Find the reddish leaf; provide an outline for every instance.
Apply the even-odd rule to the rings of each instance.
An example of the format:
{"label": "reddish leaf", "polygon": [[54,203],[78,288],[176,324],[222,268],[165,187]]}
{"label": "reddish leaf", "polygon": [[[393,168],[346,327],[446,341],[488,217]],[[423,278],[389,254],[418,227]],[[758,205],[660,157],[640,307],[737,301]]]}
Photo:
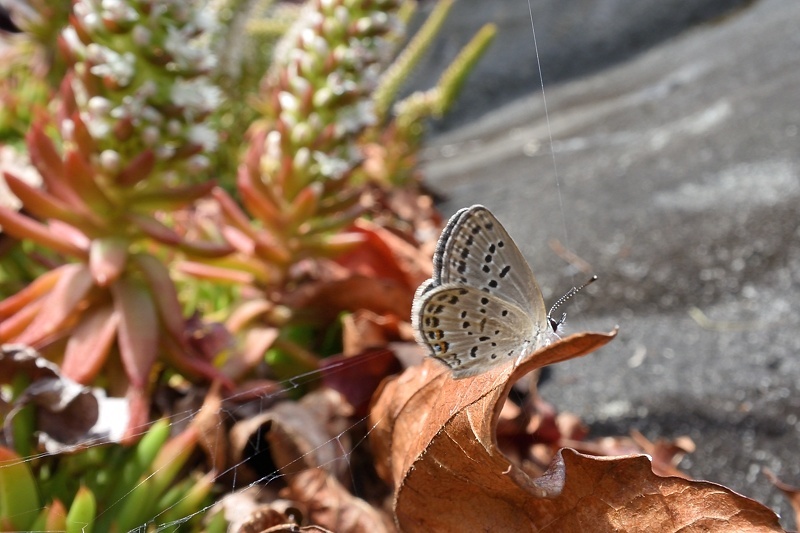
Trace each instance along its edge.
{"label": "reddish leaf", "polygon": [[279,336],[280,332],[279,328],[262,326],[249,328],[246,333],[244,342],[240,352],[226,361],[223,367],[222,371],[233,379],[238,379],[264,361],[265,354]]}
{"label": "reddish leaf", "polygon": [[68,185],[68,181],[64,179],[64,172],[63,163],[53,143],[40,126],[36,124],[31,126],[26,138],[31,162],[41,174],[45,188],[49,192],[66,203],[85,212],[86,207],[78,196]]}
{"label": "reddish leaf", "polygon": [[182,251],[189,255],[204,258],[220,258],[232,254],[235,250],[230,244],[223,242],[197,241],[187,241],[183,239],[177,243],[177,247]]}
{"label": "reddish leaf", "polygon": [[9,318],[4,318],[0,323],[0,342],[9,342],[19,336],[29,325],[39,313],[45,300],[44,297],[31,302],[25,307]]}
{"label": "reddish leaf", "polygon": [[105,363],[116,335],[120,317],[110,305],[90,309],[85,313],[81,321],[72,332],[66,346],[62,368],[62,373],[67,377],[85,385],[90,384]]}
{"label": "reddish leaf", "polygon": [[267,228],[273,231],[278,230],[283,226],[283,221],[275,205],[258,191],[244,172],[243,173],[241,167],[237,179],[237,187],[243,202],[250,214],[265,224]]}
{"label": "reddish leaf", "polygon": [[121,278],[111,286],[115,311],[119,317],[118,342],[121,359],[127,375],[133,387],[144,390],[148,384],[150,371],[158,353],[159,331],[155,305],[149,292],[142,286],[127,278]]}
{"label": "reddish leaf", "polygon": [[242,211],[233,199],[222,189],[217,187],[212,191],[212,195],[219,205],[220,209],[228,223],[246,235],[251,238],[255,238],[255,231],[246,215]]}
{"label": "reddish leaf", "polygon": [[539,478],[532,478],[523,470],[509,461],[496,447],[495,429],[500,411],[515,380],[535,368],[584,355],[608,342],[614,335],[588,333],[569,336],[530,355],[517,366],[509,364],[466,379],[454,380],[445,367],[431,358],[385,385],[370,414],[375,428],[371,435],[381,474],[395,485],[395,513],[399,528],[420,531],[544,531],[684,531],[689,530],[780,531],[777,518],[768,508],[715,484],[654,475],[645,456],[614,458],[594,458],[563,448],[547,472]]}
{"label": "reddish leaf", "polygon": [[153,171],[156,161],[155,156],[152,150],[146,149],[131,160],[129,164],[117,174],[115,181],[118,185],[124,187],[131,187],[147,179]]}
{"label": "reddish leaf", "polygon": [[131,203],[149,210],[176,210],[187,206],[193,202],[207,195],[216,186],[212,180],[198,184],[169,188],[163,187],[155,191],[132,192],[129,198]]}
{"label": "reddish leaf", "polygon": [[85,248],[78,246],[72,242],[59,236],[46,226],[30,218],[4,206],[0,206],[0,228],[6,233],[20,239],[29,239],[43,246],[64,254],[83,259],[87,258],[88,254]]}
{"label": "reddish leaf", "polygon": [[66,519],[67,513],[66,509],[61,501],[55,498],[47,510],[47,515],[44,527],[45,531],[66,530]]}
{"label": "reddish leaf", "polygon": [[354,409],[354,415],[361,418],[367,414],[370,401],[380,384],[387,376],[400,372],[402,368],[394,353],[388,349],[372,349],[351,357],[333,356],[322,360],[320,364],[322,372],[324,385],[340,393]]}
{"label": "reddish leaf", "polygon": [[176,246],[181,240],[181,236],[176,232],[163,224],[151,216],[134,213],[127,213],[126,218],[138,228],[141,232],[155,240],[169,246]]}
{"label": "reddish leaf", "polygon": [[192,261],[180,261],[175,263],[175,268],[179,271],[199,279],[209,280],[218,283],[252,284],[256,279],[253,274],[239,269],[220,267]]}
{"label": "reddish leaf", "polygon": [[321,194],[323,190],[321,183],[315,181],[304,187],[295,197],[288,209],[288,216],[295,228],[299,226],[313,216],[316,212],[318,208]]}
{"label": "reddish leaf", "polygon": [[93,212],[100,211],[106,211],[112,207],[111,201],[97,184],[95,180],[94,171],[82,156],[74,150],[70,150],[66,154],[64,163],[66,179],[70,182],[71,186],[83,199],[90,207]]}
{"label": "reddish leaf", "polygon": [[389,280],[354,275],[350,278],[306,284],[299,290],[287,296],[284,303],[290,307],[302,310],[321,320],[327,321],[332,320],[342,311],[356,311],[360,309],[368,309],[379,315],[393,315],[406,318],[410,313],[413,294],[405,285]]}
{"label": "reddish leaf", "polygon": [[60,275],[58,281],[43,302],[41,311],[30,324],[16,340],[17,342],[34,346],[46,338],[64,331],[76,318],[75,311],[93,286],[93,280],[87,267],[83,264],[67,264],[58,268]]}
{"label": "reddish leaf", "polygon": [[231,254],[236,250],[227,243],[207,242],[201,242],[197,241],[191,242],[184,240],[177,232],[150,216],[133,213],[126,214],[127,219],[146,235],[157,241],[172,247],[177,247],[188,254],[201,257],[213,258],[220,257]]}
{"label": "reddish leaf", "polygon": [[130,243],[127,239],[115,237],[95,238],[90,245],[89,262],[89,267],[96,284],[101,287],[105,287],[115,282],[121,275],[126,267]]}
{"label": "reddish leaf", "polygon": [[242,330],[250,323],[257,319],[262,319],[264,315],[273,310],[276,306],[271,302],[263,298],[259,298],[245,301],[236,307],[229,315],[226,321],[226,325],[232,333],[236,333]]}
{"label": "reddish leaf", "polygon": [[168,333],[181,345],[185,344],[186,337],[183,310],[178,298],[177,290],[166,266],[157,258],[149,254],[140,253],[133,256],[134,261],[144,277],[154,301],[161,322]]}
{"label": "reddish leaf", "polygon": [[44,273],[20,291],[0,302],[0,319],[4,319],[10,316],[48,292],[54,287],[62,273],[57,269],[53,269]]}
{"label": "reddish leaf", "polygon": [[79,228],[83,231],[96,229],[96,225],[75,208],[44,191],[30,185],[23,180],[8,172],[4,172],[5,180],[9,188],[19,199],[24,207],[34,216],[41,219],[55,218],[69,223]]}
{"label": "reddish leaf", "polygon": [[365,242],[335,260],[352,271],[370,277],[376,277],[390,279],[407,285],[413,291],[425,280],[431,276],[431,265],[430,256],[420,252],[418,247],[399,237],[387,229],[365,220],[358,220],[351,230],[364,236]]}
{"label": "reddish leaf", "polygon": [[[85,154],[92,154],[96,152],[96,144],[87,127],[81,118],[80,113],[76,110],[69,113],[74,126],[72,138],[77,146],[80,153]],[[66,83],[68,81],[66,75],[65,78]],[[65,83],[66,87],[70,84]],[[67,154],[67,159],[68,161],[69,154]]]}
{"label": "reddish leaf", "polygon": [[[140,437],[146,433],[150,422],[150,399],[145,389],[130,382],[126,395],[126,399],[129,411],[129,417],[126,429],[120,440],[124,445],[131,445],[138,441]],[[159,456],[165,452],[166,446],[159,451]]]}
{"label": "reddish leaf", "polygon": [[211,381],[218,380],[226,390],[231,390],[235,389],[235,385],[231,379],[210,363],[202,358],[189,347],[183,346],[179,346],[175,340],[170,336],[164,336],[161,340],[161,347],[163,348],[165,358],[178,370],[188,375],[193,375],[201,377]]}
{"label": "reddish leaf", "polygon": [[342,317],[342,324],[343,332],[342,336],[343,348],[342,352],[346,357],[362,353],[368,349],[385,347],[390,341],[414,341],[413,331],[407,322],[402,320],[395,315],[382,316],[365,309],[361,309]]}

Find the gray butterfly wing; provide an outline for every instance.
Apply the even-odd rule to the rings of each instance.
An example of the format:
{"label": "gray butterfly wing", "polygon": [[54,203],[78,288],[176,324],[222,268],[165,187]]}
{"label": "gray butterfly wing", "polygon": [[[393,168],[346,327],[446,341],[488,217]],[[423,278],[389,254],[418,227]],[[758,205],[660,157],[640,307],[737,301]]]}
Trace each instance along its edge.
{"label": "gray butterfly wing", "polygon": [[412,322],[419,342],[428,347],[430,355],[449,366],[455,380],[478,374],[496,366],[518,358],[547,343],[549,337],[545,329],[548,323],[534,324],[528,314],[514,303],[497,297],[470,286],[451,284],[431,288],[432,280],[420,287],[412,313]]}
{"label": "gray butterfly wing", "polygon": [[547,324],[547,313],[542,294],[528,263],[507,231],[488,209],[479,204],[459,211],[450,220],[438,242],[434,258],[434,287],[452,283],[465,284],[514,303],[528,313],[534,323],[543,325]]}

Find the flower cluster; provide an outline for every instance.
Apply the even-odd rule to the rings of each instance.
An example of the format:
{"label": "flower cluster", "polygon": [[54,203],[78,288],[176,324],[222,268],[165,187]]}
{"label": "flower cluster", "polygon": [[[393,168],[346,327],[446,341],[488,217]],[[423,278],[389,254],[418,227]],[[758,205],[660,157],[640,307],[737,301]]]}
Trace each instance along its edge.
{"label": "flower cluster", "polygon": [[227,220],[226,237],[251,264],[246,270],[258,273],[260,285],[282,288],[288,283],[289,268],[303,258],[332,256],[353,244],[359,237],[340,232],[358,216],[360,191],[349,179],[365,159],[358,136],[376,120],[371,97],[386,66],[393,54],[402,25],[397,14],[400,2],[396,0],[314,0],[308,3],[292,27],[276,48],[274,64],[263,81],[261,95],[262,120],[252,128],[248,152],[238,172],[237,186],[246,209],[259,221],[261,228],[254,227],[230,199],[219,189],[216,194]]}
{"label": "flower cluster", "polygon": [[[187,169],[194,175],[209,167],[208,152],[216,149],[218,133],[204,121],[220,103],[221,93],[210,81],[209,74],[215,66],[215,56],[210,50],[210,35],[216,25],[210,11],[198,9],[189,2],[174,0],[144,0],[133,2],[118,0],[79,0],[74,3],[71,25],[62,32],[62,45],[73,65],[72,89],[75,106],[95,143],[101,167],[112,176],[143,151],[150,150],[156,156],[157,168],[174,175]],[[74,126],[68,118],[62,124],[62,134],[67,141],[74,138]]]}

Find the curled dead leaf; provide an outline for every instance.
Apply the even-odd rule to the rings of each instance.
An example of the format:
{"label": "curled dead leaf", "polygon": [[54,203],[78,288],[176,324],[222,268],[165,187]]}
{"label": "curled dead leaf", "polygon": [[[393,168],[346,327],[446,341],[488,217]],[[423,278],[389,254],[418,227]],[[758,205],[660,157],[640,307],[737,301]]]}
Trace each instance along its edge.
{"label": "curled dead leaf", "polygon": [[278,479],[286,483],[280,495],[305,515],[304,523],[336,531],[373,532],[394,531],[391,518],[364,500],[350,493],[343,482],[351,479],[350,455],[352,451],[348,432],[350,411],[341,395],[330,389],[321,389],[306,396],[299,402],[288,401],[279,403],[264,413],[236,424],[231,431],[231,442],[238,473],[237,482],[259,481],[268,485]]}
{"label": "curled dead leaf", "polygon": [[304,515],[303,511],[294,507],[294,502],[278,498],[276,492],[257,485],[251,485],[243,489],[227,494],[214,504],[209,516],[222,512],[228,524],[228,531],[242,533],[260,533],[277,527],[284,526],[297,528],[302,522]]}
{"label": "curled dead leaf", "polygon": [[370,422],[376,426],[370,437],[380,474],[394,486],[394,508],[397,525],[404,531],[674,531],[682,530],[747,531],[781,531],[776,515],[766,507],[715,484],[654,475],[647,456],[595,458],[565,448],[558,452],[549,469],[540,478],[531,477],[498,450],[495,430],[503,404],[514,381],[535,368],[584,355],[612,340],[612,334],[587,333],[572,335],[532,354],[517,366],[507,365],[467,379],[454,380],[444,366],[430,359],[385,384],[373,406]]}
{"label": "curled dead leaf", "polygon": [[27,405],[36,406],[37,433],[40,446],[50,453],[70,451],[84,444],[96,445],[102,442],[120,442],[130,419],[128,402],[123,398],[108,398],[101,389],[86,387],[62,375],[58,367],[27,346],[6,344],[0,348],[0,383],[8,383],[17,375],[24,375],[30,380],[30,384],[15,401],[4,422],[4,442],[11,444],[13,418],[20,409]]}
{"label": "curled dead leaf", "polygon": [[391,516],[350,493],[341,483],[320,468],[302,471],[296,476],[286,492],[294,499],[305,504],[308,509],[308,521],[337,532],[368,533],[380,533],[395,531]]}
{"label": "curled dead leaf", "polygon": [[[322,467],[335,476],[344,476],[347,464],[341,457],[349,447],[343,432],[346,427],[346,417],[350,415],[349,407],[339,394],[328,388],[307,395],[299,402],[283,401],[255,416],[236,423],[230,431],[231,448],[239,482],[264,481],[277,476],[286,478],[287,483],[291,483],[292,476],[304,470]],[[275,473],[276,466],[280,474]]]}

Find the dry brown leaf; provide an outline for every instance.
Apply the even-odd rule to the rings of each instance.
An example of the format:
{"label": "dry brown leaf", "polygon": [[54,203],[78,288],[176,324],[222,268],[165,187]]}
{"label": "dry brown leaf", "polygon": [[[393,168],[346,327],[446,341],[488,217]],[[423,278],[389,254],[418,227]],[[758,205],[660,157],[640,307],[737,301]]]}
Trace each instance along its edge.
{"label": "dry brown leaf", "polygon": [[800,525],[800,488],[787,484],[780,480],[775,473],[766,468],[762,471],[772,484],[782,492],[789,502],[794,513],[795,523]]}
{"label": "dry brown leaf", "polygon": [[347,429],[351,412],[343,397],[331,389],[321,389],[307,395],[298,402],[281,402],[259,416],[237,423],[231,431],[231,444],[238,472],[238,482],[248,482],[264,476],[275,476],[276,472],[247,472],[252,464],[265,464],[277,469],[278,475],[287,484],[280,494],[305,514],[305,523],[322,527],[333,531],[380,532],[393,530],[391,518],[365,501],[349,493],[340,480],[350,480],[351,471],[348,456],[351,450]]}
{"label": "dry brown leaf", "polygon": [[242,525],[237,529],[231,529],[240,533],[261,533],[283,531],[298,531],[300,530],[293,518],[269,506],[265,506],[254,511]]}
{"label": "dry brown leaf", "polygon": [[347,357],[362,353],[367,349],[384,347],[391,341],[413,339],[401,339],[402,332],[400,327],[401,321],[396,315],[382,316],[368,310],[362,309],[342,317],[342,333],[343,355]]}
{"label": "dry brown leaf", "polygon": [[226,468],[227,446],[228,442],[226,438],[223,419],[222,402],[220,391],[220,382],[214,382],[205,397],[203,405],[191,422],[198,430],[199,435],[198,443],[206,455],[211,469],[215,471],[222,471]]}
{"label": "dry brown leaf", "polygon": [[533,369],[586,354],[612,340],[614,334],[588,333],[573,335],[532,354],[518,366],[507,365],[468,379],[453,380],[445,366],[431,359],[385,384],[372,409],[371,418],[376,427],[371,436],[379,473],[395,487],[394,505],[397,524],[404,531],[711,531],[781,531],[777,517],[766,507],[716,484],[655,476],[647,457],[593,458],[565,448],[558,453],[545,475],[534,479],[512,463],[496,447],[495,427],[503,404],[514,381]]}
{"label": "dry brown leaf", "polygon": [[0,384],[9,382],[19,373],[30,379],[30,384],[19,396],[6,416],[4,424],[5,441],[10,444],[12,420],[19,409],[27,405],[35,405],[37,425],[36,429],[40,446],[50,453],[56,453],[73,450],[78,446],[89,443],[93,445],[103,442],[119,442],[130,420],[129,403],[123,398],[108,398],[102,389],[86,387],[62,375],[58,366],[44,358],[31,348],[21,345],[5,344],[0,349]]}
{"label": "dry brown leaf", "polygon": [[266,487],[258,485],[251,485],[240,490],[226,494],[212,506],[206,520],[210,520],[216,513],[223,513],[225,519],[228,523],[228,531],[240,533],[257,533],[279,525],[296,525],[302,521],[303,511],[294,507],[295,503],[278,497],[277,492]]}
{"label": "dry brown leaf", "polygon": [[404,284],[393,280],[379,279],[358,275],[347,278],[307,283],[296,291],[285,296],[282,303],[296,310],[303,317],[309,316],[325,322],[333,320],[343,311],[355,311],[361,309],[368,309],[380,315],[393,315],[405,317],[409,316],[414,292]]}
{"label": "dry brown leaf", "polygon": [[367,415],[370,401],[375,391],[383,380],[389,375],[401,372],[402,367],[392,350],[379,348],[365,351],[352,357],[338,356],[329,357],[321,361],[320,365],[323,378],[323,384],[341,394],[353,408],[355,417],[361,418]]}
{"label": "dry brown leaf", "polygon": [[390,516],[363,500],[351,494],[341,483],[320,468],[303,471],[294,476],[286,492],[292,499],[302,503],[307,509],[308,515],[307,522],[338,532],[363,533],[379,533],[396,531]]}
{"label": "dry brown leaf", "polygon": [[[230,431],[231,451],[239,482],[249,483],[265,476],[274,476],[273,467],[277,468],[288,484],[292,482],[292,476],[307,469],[323,468],[335,476],[342,477],[347,474],[347,465],[341,456],[349,451],[348,437],[345,432],[351,411],[349,406],[338,392],[328,389],[320,389],[305,396],[300,402],[290,401],[280,402],[258,415],[236,423]],[[259,471],[259,465],[268,465],[269,471]]]}

